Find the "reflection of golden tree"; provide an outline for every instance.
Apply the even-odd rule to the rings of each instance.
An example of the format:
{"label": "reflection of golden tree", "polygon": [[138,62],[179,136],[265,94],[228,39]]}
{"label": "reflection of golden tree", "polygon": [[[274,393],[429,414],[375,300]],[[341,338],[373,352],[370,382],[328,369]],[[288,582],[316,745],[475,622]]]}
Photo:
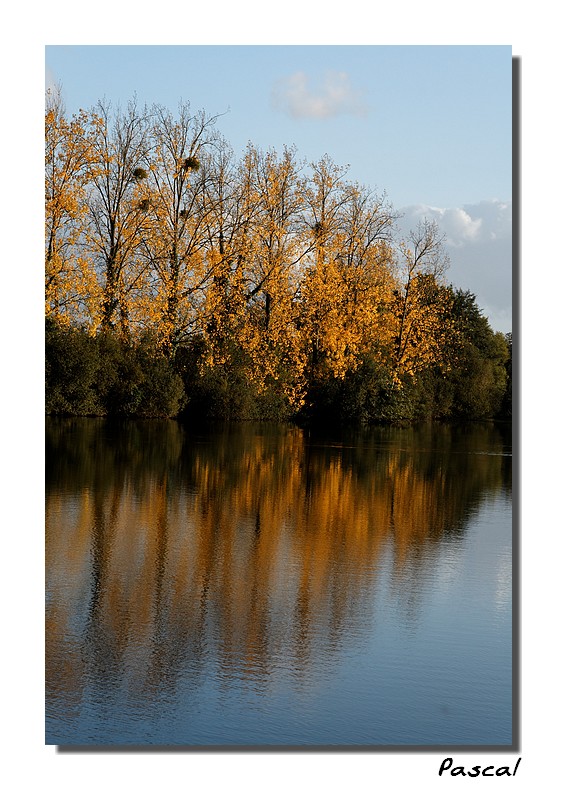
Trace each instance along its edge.
{"label": "reflection of golden tree", "polygon": [[[46,510],[46,640],[46,698],[48,702],[66,702],[68,714],[72,712],[73,703],[80,700],[82,688],[82,663],[77,632],[73,630],[77,620],[85,619],[88,612],[88,596],[91,574],[90,550],[92,526],[92,511],[89,492],[84,490],[69,502],[69,498],[57,493],[49,497]],[[65,643],[74,642],[75,646],[61,646]]]}
{"label": "reflection of golden tree", "polygon": [[[279,669],[292,669],[301,678],[315,659],[324,658],[366,622],[382,550],[392,545],[396,571],[403,570],[415,584],[424,578],[419,570],[420,554],[437,546],[447,531],[458,530],[472,502],[489,490],[501,488],[503,459],[481,460],[473,454],[495,446],[481,439],[473,446],[447,441],[449,427],[434,438],[430,428],[420,433],[397,432],[386,437],[351,442],[348,447],[310,442],[295,428],[256,430],[241,438],[228,432],[213,436],[210,442],[184,439],[182,429],[173,422],[159,430],[168,451],[142,469],[138,446],[143,428],[138,428],[115,465],[114,482],[92,480],[101,470],[77,456],[87,439],[76,436],[77,453],[65,455],[81,465],[88,485],[80,487],[83,472],[61,475],[57,489],[47,487],[48,667],[53,697],[64,690],[76,696],[84,667],[103,681],[110,670],[148,688],[174,684],[178,671],[192,668],[196,675],[217,668],[221,679],[237,672],[261,685]],[[84,640],[86,668],[77,661],[77,643]],[[110,456],[101,445],[95,460],[108,465]]]}

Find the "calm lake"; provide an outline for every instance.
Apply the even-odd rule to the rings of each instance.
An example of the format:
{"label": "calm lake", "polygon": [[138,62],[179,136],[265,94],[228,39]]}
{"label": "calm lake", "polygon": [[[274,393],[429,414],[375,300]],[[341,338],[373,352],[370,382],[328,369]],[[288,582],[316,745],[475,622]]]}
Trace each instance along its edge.
{"label": "calm lake", "polygon": [[284,425],[237,424],[195,428],[172,421],[111,422],[100,419],[46,420],[46,743],[62,745],[310,746],[512,746],[512,483],[511,426],[491,423],[360,429],[327,435]]}

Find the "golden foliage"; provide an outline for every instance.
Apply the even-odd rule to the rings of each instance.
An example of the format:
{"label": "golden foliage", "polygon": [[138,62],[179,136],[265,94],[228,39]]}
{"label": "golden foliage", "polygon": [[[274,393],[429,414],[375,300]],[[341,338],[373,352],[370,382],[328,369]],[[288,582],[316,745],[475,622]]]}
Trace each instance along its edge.
{"label": "golden foliage", "polygon": [[178,345],[197,335],[204,339],[207,364],[225,364],[236,347],[243,355],[247,377],[260,393],[275,383],[295,407],[301,406],[308,381],[318,375],[343,379],[367,353],[390,369],[395,384],[439,360],[444,339],[442,274],[445,266],[442,242],[434,226],[424,224],[396,249],[393,231],[394,212],[381,196],[346,179],[347,170],[325,156],[307,170],[292,148],[262,152],[250,144],[240,161],[214,131],[213,121],[183,105],[177,118],[160,107],[141,114],[134,106],[113,117],[105,106],[67,120],[56,103],[46,112],[46,313],[61,322],[85,325],[93,332],[101,328],[118,328],[126,338],[135,338],[150,329],[166,354],[172,355]]}

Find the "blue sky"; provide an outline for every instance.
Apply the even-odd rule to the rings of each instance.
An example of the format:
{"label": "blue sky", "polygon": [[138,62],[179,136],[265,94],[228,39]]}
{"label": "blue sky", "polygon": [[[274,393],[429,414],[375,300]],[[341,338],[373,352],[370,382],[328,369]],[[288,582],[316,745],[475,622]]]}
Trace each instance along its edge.
{"label": "blue sky", "polygon": [[422,215],[436,219],[446,235],[452,266],[447,279],[457,286],[473,291],[495,330],[511,331],[512,46],[232,45],[150,46],[46,46],[46,85],[60,84],[68,113],[90,107],[103,98],[122,106],[135,96],[140,104],[160,103],[175,111],[181,99],[213,116],[219,114],[218,127],[239,154],[249,141],[262,148],[296,145],[299,157],[313,162],[327,152],[338,165],[349,165],[348,178],[384,192],[395,208],[405,214],[401,226],[412,227]]}

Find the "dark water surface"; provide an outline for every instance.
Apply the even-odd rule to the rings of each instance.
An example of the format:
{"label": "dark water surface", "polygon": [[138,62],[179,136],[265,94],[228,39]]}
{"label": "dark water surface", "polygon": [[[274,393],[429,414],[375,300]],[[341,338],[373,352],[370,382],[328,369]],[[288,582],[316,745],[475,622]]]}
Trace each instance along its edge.
{"label": "dark water surface", "polygon": [[511,439],[509,427],[490,424],[361,430],[329,436],[304,432],[292,426],[242,424],[195,430],[172,421],[112,423],[95,419],[46,420],[46,743],[64,745],[245,745],[495,746],[512,744],[512,566]]}

